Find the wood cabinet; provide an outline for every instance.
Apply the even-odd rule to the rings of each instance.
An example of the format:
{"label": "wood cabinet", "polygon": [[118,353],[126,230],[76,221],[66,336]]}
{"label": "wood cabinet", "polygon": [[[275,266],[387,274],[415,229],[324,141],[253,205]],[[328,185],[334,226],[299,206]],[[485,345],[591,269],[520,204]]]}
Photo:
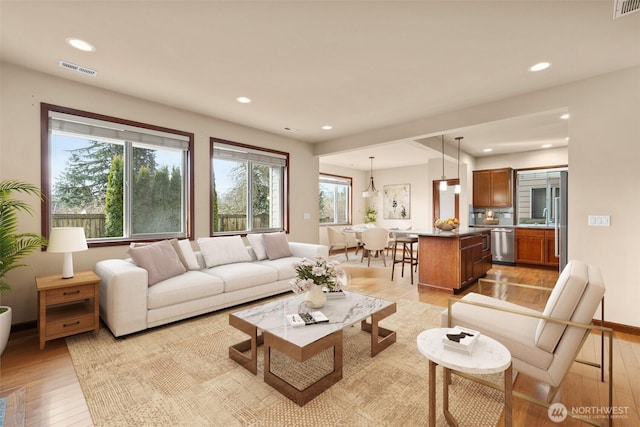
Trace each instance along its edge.
{"label": "wood cabinet", "polygon": [[508,207],[512,207],[512,198],[513,188],[512,184],[513,178],[513,172],[512,168],[500,168],[502,169],[480,170],[473,172],[473,206],[491,208]]}
{"label": "wood cabinet", "polygon": [[40,276],[35,278],[38,292],[38,322],[40,349],[44,348],[46,341],[93,330],[96,336],[99,332],[99,292],[98,288],[101,278],[91,271],[77,272],[72,278],[64,279],[60,275]]}
{"label": "wood cabinet", "polygon": [[419,285],[427,287],[442,289],[455,292],[473,283],[480,277],[484,276],[492,266],[491,259],[491,246],[490,229],[461,235],[452,235],[440,236],[436,234],[432,235],[419,235]]}
{"label": "wood cabinet", "polygon": [[560,263],[559,257],[556,256],[555,245],[555,238],[556,230],[550,229],[545,231],[545,265],[550,266],[554,266],[559,267]]}
{"label": "wood cabinet", "polygon": [[516,228],[516,255],[515,259],[516,263],[520,263],[536,265],[551,266],[559,266],[559,260],[555,255],[555,229],[549,229]]}

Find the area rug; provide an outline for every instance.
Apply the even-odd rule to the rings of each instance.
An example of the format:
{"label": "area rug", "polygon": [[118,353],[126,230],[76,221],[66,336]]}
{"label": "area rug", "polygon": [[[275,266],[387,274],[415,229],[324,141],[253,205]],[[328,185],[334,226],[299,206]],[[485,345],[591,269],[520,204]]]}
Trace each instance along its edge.
{"label": "area rug", "polygon": [[[115,339],[107,329],[101,329],[97,337],[88,333],[67,338],[68,347],[95,426],[179,425],[204,426],[400,426],[426,425],[428,418],[428,362],[416,348],[416,337],[422,330],[439,325],[439,315],[443,308],[415,301],[399,300],[396,313],[380,322],[381,326],[397,331],[397,342],[374,357],[370,357],[370,335],[357,325],[344,330],[344,356],[343,379],[301,408],[262,381],[262,357],[259,353],[258,375],[253,375],[228,357],[228,347],[248,337],[228,324],[228,314],[236,309],[227,310],[139,333],[122,339]],[[454,375],[450,393],[450,409],[462,426],[495,426],[503,410],[503,395],[497,391]],[[323,371],[331,358],[321,354],[302,365],[288,361],[284,355],[275,355],[271,367],[290,373]],[[442,370],[437,368],[437,423],[442,426],[447,425],[442,413]],[[500,374],[491,379],[498,384],[503,380]],[[299,375],[302,382],[308,381],[309,374]]]}

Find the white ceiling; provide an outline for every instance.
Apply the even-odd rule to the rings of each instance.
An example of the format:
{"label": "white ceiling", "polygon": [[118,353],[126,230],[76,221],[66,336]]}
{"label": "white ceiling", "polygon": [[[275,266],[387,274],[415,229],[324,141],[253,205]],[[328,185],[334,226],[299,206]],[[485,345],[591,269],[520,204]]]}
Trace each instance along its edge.
{"label": "white ceiling", "polygon": [[[613,0],[573,1],[322,1],[14,1],[0,0],[0,59],[47,73],[313,143],[336,139],[550,87],[617,70],[640,65],[640,13],[613,20]],[[498,153],[535,149],[544,141],[566,145],[567,121],[559,121],[557,111],[447,133],[447,141],[463,135],[463,150],[475,156],[488,144]],[[423,153],[425,149],[407,140],[397,146],[381,147],[380,154],[348,153],[350,158],[363,156],[368,170],[368,155],[375,155],[378,167],[408,146]],[[99,71],[97,77],[89,77],[57,66],[60,59]],[[77,51],[64,42],[69,37],[81,38],[96,46],[95,53]],[[550,69],[532,74],[527,67],[542,60],[552,62]],[[254,102],[242,105],[235,100],[239,96],[249,96]],[[405,156],[404,164],[421,156]],[[334,127],[330,131],[320,129],[326,123]]]}

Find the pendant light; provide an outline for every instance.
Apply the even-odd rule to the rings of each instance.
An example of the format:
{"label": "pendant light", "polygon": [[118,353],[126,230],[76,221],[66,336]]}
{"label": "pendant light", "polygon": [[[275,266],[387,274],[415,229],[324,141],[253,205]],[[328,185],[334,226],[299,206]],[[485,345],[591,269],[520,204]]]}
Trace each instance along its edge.
{"label": "pendant light", "polygon": [[443,134],[441,138],[442,144],[442,175],[441,180],[439,184],[439,190],[442,191],[447,191],[448,185],[446,179],[445,173],[444,158],[444,136]]}
{"label": "pendant light", "polygon": [[366,190],[362,192],[362,196],[366,198],[370,197],[374,197],[378,195],[378,191],[375,187],[373,175],[372,176],[373,161],[374,157],[370,156],[369,158],[371,163],[370,172],[370,180],[369,185]]}
{"label": "pendant light", "polygon": [[457,170],[458,180],[456,186],[455,184],[454,190],[455,194],[459,194],[461,193],[460,174],[460,142],[463,137],[456,137],[457,143],[457,164],[458,172]]}

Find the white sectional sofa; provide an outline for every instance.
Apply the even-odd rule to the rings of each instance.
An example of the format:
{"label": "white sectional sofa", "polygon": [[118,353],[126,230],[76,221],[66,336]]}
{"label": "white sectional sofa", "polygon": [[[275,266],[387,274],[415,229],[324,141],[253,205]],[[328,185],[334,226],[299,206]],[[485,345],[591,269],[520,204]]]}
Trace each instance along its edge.
{"label": "white sectional sofa", "polygon": [[[147,259],[141,258],[136,248],[129,248],[130,259],[109,259],[96,263],[96,273],[101,277],[100,290],[100,315],[113,334],[117,337],[209,312],[285,292],[291,289],[288,283],[295,276],[294,263],[305,258],[328,257],[328,246],[288,241],[283,233],[270,233],[262,235],[251,235],[251,246],[246,246],[240,236],[197,239],[200,251],[192,251],[189,240],[151,243],[142,249],[148,255]],[[175,247],[181,267],[176,266],[167,244]],[[267,245],[267,237],[277,245]],[[172,272],[167,272],[168,266],[175,267]],[[163,270],[159,277],[157,269]],[[171,258],[165,259],[166,253]]]}

